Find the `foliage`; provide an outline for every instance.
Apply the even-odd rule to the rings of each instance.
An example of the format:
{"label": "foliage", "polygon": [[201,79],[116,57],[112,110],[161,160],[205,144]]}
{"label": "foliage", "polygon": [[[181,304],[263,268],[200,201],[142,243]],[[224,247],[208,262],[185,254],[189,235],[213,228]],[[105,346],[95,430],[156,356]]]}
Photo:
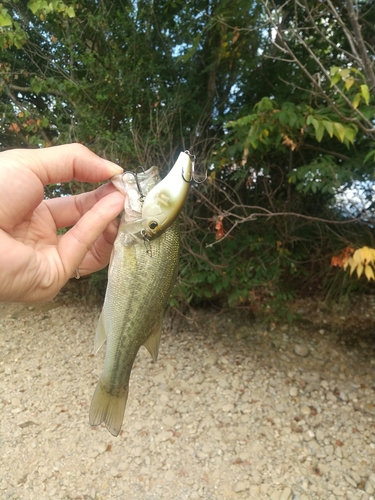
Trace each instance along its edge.
{"label": "foliage", "polygon": [[[126,169],[157,164],[166,172],[181,150],[189,149],[197,155],[197,169],[209,169],[208,183],[193,186],[184,215],[183,248],[181,273],[173,300],[175,304],[213,301],[222,305],[255,307],[272,303],[278,308],[293,296],[343,286],[329,268],[330,256],[343,246],[374,247],[375,81],[373,23],[375,1],[314,2],[310,0],[227,0],[156,2],[73,0],[13,0],[0,3],[0,117],[0,148],[42,147],[71,142],[82,142],[98,154],[117,162]],[[67,185],[48,185],[45,196],[79,193],[88,187],[74,181]]]}
{"label": "foliage", "polygon": [[332,257],[331,261],[331,265],[341,267],[345,270],[349,267],[350,269],[350,274],[351,276],[355,270],[359,279],[364,274],[369,281],[371,280],[375,281],[374,268],[375,270],[375,249],[365,246],[354,251],[351,247],[347,247],[339,254]]}

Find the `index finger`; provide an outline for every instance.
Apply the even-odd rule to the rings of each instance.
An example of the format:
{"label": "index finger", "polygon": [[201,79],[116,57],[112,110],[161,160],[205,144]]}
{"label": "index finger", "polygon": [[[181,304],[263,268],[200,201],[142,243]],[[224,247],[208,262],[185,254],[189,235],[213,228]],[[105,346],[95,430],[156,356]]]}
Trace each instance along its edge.
{"label": "index finger", "polygon": [[44,185],[51,183],[64,182],[74,179],[86,182],[98,182],[106,180],[112,176],[123,172],[123,169],[117,165],[107,160],[101,158],[84,146],[80,144],[71,144],[47,148],[30,150],[15,150],[7,151],[3,154],[7,155],[9,159],[26,166],[33,171]]}

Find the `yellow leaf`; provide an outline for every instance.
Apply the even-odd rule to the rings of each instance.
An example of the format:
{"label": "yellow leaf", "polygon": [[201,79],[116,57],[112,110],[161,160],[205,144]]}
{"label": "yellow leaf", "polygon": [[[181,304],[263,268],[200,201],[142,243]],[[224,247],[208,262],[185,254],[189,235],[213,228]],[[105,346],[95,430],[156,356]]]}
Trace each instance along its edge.
{"label": "yellow leaf", "polygon": [[372,278],[375,282],[375,278],[373,270],[371,266],[370,265],[366,265],[365,268],[365,274],[368,280],[370,281]]}
{"label": "yellow leaf", "polygon": [[345,262],[343,268],[346,269],[347,265],[351,266],[350,267],[350,276],[353,273],[357,266],[357,265],[354,261],[352,257],[348,257],[350,258],[348,259],[346,264]]}
{"label": "yellow leaf", "polygon": [[347,79],[350,73],[350,70],[348,69],[340,69],[339,74],[340,72],[340,74],[343,79]]}
{"label": "yellow leaf", "polygon": [[343,265],[341,266],[345,269],[344,270],[349,266],[350,266],[350,273],[351,275],[355,268],[353,261],[353,257],[349,257],[343,261]]}
{"label": "yellow leaf", "polygon": [[361,249],[358,249],[354,252],[353,257],[353,261],[357,267],[362,261]]}
{"label": "yellow leaf", "polygon": [[353,255],[354,262],[365,265],[373,261],[373,254],[372,249],[366,246],[356,250]]}
{"label": "yellow leaf", "polygon": [[362,95],[361,93],[357,93],[354,98],[353,101],[353,105],[354,109],[357,109],[360,103],[360,102]]}
{"label": "yellow leaf", "polygon": [[345,128],[341,123],[337,122],[333,122],[334,132],[337,138],[342,142],[344,141],[345,135]]}
{"label": "yellow leaf", "polygon": [[370,97],[369,89],[367,85],[364,84],[360,86],[362,95],[367,105],[369,105]]}
{"label": "yellow leaf", "polygon": [[357,274],[358,278],[360,278],[364,270],[364,266],[361,264],[360,263],[357,267]]}
{"label": "yellow leaf", "polygon": [[345,80],[345,86],[346,90],[349,90],[354,83],[355,82],[354,78],[350,77]]}

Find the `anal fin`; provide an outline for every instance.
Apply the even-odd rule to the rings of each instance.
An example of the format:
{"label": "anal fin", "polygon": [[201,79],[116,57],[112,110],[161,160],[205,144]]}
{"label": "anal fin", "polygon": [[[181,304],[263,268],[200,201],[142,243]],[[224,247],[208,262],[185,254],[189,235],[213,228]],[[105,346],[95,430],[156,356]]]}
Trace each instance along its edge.
{"label": "anal fin", "polygon": [[146,348],[155,362],[157,360],[160,341],[162,328],[163,318],[164,315],[162,315],[159,321],[154,329],[148,338],[143,344]]}

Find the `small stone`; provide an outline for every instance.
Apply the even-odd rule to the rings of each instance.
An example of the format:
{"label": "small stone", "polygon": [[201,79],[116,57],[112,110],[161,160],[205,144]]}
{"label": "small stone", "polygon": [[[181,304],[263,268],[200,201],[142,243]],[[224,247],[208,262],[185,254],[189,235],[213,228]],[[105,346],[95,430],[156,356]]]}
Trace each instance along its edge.
{"label": "small stone", "polygon": [[307,384],[304,390],[306,393],[310,393],[316,391],[318,391],[320,387],[318,382],[312,382]]}
{"label": "small stone", "polygon": [[165,474],[165,476],[164,476],[167,481],[174,481],[175,479],[175,475],[172,470],[168,470]]}
{"label": "small stone", "polygon": [[246,491],[250,486],[248,481],[240,481],[236,483],[234,487],[234,491],[237,493],[244,491]]}
{"label": "small stone", "polygon": [[292,500],[293,493],[291,489],[288,487],[282,491],[282,492],[279,498],[279,500]]}
{"label": "small stone", "polygon": [[367,480],[365,484],[365,489],[364,487],[365,492],[371,495],[372,494],[375,492],[375,489],[372,484],[370,480]]}
{"label": "small stone", "polygon": [[321,429],[317,429],[316,432],[316,439],[319,441],[323,441],[325,434],[323,430]]}
{"label": "small stone", "polygon": [[313,371],[309,372],[303,372],[301,375],[301,379],[307,383],[319,382],[320,380],[320,376],[319,372]]}
{"label": "small stone", "polygon": [[335,451],[335,455],[339,458],[342,458],[343,456],[342,452],[341,447],[336,447]]}
{"label": "small stone", "polygon": [[118,470],[119,469],[113,468],[111,468],[109,472],[113,477],[120,477],[121,475]]}
{"label": "small stone", "polygon": [[[351,470],[351,471],[348,472],[348,475],[355,481],[356,485],[360,484],[361,480],[361,479],[360,475],[356,472]],[[374,476],[375,478],[375,475]]]}
{"label": "small stone", "polygon": [[176,419],[173,417],[169,415],[166,415],[162,420],[163,424],[168,427],[173,427],[176,423]]}
{"label": "small stone", "polygon": [[222,410],[225,412],[229,412],[233,410],[234,409],[234,405],[230,403],[228,403],[222,407]]}
{"label": "small stone", "polygon": [[18,424],[20,428],[24,428],[34,425],[40,425],[36,422],[31,420],[27,420],[27,421],[22,422],[19,424]]}
{"label": "small stone", "polygon": [[345,492],[342,487],[334,487],[333,491],[332,491],[334,495],[339,496],[344,496],[345,494]]}
{"label": "small stone", "polygon": [[348,397],[344,392],[340,391],[339,392],[339,396],[338,394],[339,399],[345,402],[348,401]]}
{"label": "small stone", "polygon": [[264,446],[260,443],[258,442],[254,442],[250,444],[248,449],[249,453],[255,454],[260,452],[264,450]]}
{"label": "small stone", "polygon": [[302,344],[296,344],[294,348],[294,353],[299,356],[304,357],[306,357],[309,353],[308,347]]}
{"label": "small stone", "polygon": [[326,445],[324,448],[325,452],[327,456],[332,456],[334,452],[334,448],[333,445]]}
{"label": "small stone", "polygon": [[264,483],[260,485],[260,489],[261,493],[266,494],[267,494],[270,488],[270,484],[266,483]]}
{"label": "small stone", "polygon": [[311,441],[315,436],[313,431],[311,430],[307,430],[309,431],[306,431],[303,435],[305,441]]}
{"label": "small stone", "polygon": [[375,475],[374,473],[372,474],[368,477],[368,480],[375,490]]}
{"label": "small stone", "polygon": [[258,471],[254,470],[252,473],[252,479],[256,485],[259,485],[261,483],[262,477],[259,473]]}
{"label": "small stone", "polygon": [[203,364],[206,368],[212,367],[212,366],[216,364],[218,360],[218,356],[216,353],[212,353],[206,358]]}
{"label": "small stone", "polygon": [[344,477],[347,482],[352,486],[355,488],[357,487],[357,483],[354,481],[352,477],[351,477],[347,474],[345,474]]}
{"label": "small stone", "polygon": [[171,438],[173,435],[174,434],[170,431],[163,431],[156,435],[155,440],[156,443],[164,442]]}
{"label": "small stone", "polygon": [[326,380],[322,380],[320,383],[321,386],[326,390],[330,389],[329,388],[329,385],[327,381]]}
{"label": "small stone", "polygon": [[272,494],[270,496],[270,500],[280,500],[280,496],[281,492],[278,490],[274,490]]}
{"label": "small stone", "polygon": [[311,411],[310,407],[306,405],[302,405],[301,408],[301,413],[304,415],[310,415]]}
{"label": "small stone", "polygon": [[333,402],[337,402],[337,398],[333,393],[329,392],[328,392],[326,396],[326,399],[329,401]]}
{"label": "small stone", "polygon": [[251,498],[257,498],[260,492],[260,487],[257,485],[250,485],[249,491],[250,497]]}
{"label": "small stone", "polygon": [[290,396],[295,397],[298,395],[298,391],[299,392],[297,387],[293,386],[292,386],[289,391]]}

